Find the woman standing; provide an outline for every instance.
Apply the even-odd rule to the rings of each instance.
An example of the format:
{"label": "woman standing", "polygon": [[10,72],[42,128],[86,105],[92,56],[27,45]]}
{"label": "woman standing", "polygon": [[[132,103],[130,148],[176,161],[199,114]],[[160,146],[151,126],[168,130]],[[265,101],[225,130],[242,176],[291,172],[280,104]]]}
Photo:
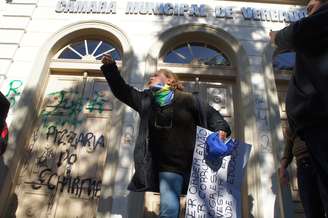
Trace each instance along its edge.
{"label": "woman standing", "polygon": [[122,78],[114,60],[110,55],[104,55],[101,69],[115,97],[138,112],[140,116],[140,120],[139,131],[134,151],[135,173],[129,185],[128,189],[132,191],[151,191],[160,192],[160,217],[165,217],[176,218],[179,214],[179,197],[181,193],[186,193],[192,162],[196,130],[196,125],[202,126],[218,133],[223,140],[231,133],[229,126],[220,113],[190,93],[182,91],[183,87],[174,74],[167,70],[162,69],[151,75],[147,84],[148,88],[140,92],[127,84]]}

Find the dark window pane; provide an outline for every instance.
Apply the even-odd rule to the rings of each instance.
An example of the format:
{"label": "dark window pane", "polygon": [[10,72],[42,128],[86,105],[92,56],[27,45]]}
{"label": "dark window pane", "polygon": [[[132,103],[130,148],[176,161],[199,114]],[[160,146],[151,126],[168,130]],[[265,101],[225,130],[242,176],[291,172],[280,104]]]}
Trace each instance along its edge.
{"label": "dark window pane", "polygon": [[71,50],[68,48],[67,48],[59,55],[59,59],[81,59],[81,57],[79,56]]}
{"label": "dark window pane", "polygon": [[178,60],[179,58],[181,62],[185,63],[189,63],[193,60],[191,52],[189,50],[186,45],[184,45],[182,46],[177,48],[172,51],[176,56]]}
{"label": "dark window pane", "polygon": [[98,45],[100,41],[98,40],[87,40],[88,47],[88,51],[90,55],[92,54]]}
{"label": "dark window pane", "polygon": [[221,54],[216,48],[209,46],[203,43],[195,42],[191,42],[179,46],[167,53],[167,54],[164,58],[164,62],[169,63],[188,64],[186,63],[196,64],[219,65],[230,65],[230,64],[226,57]]}
{"label": "dark window pane", "polygon": [[85,44],[84,41],[80,41],[82,42],[77,42],[72,44],[71,47],[78,52],[83,56],[87,55],[86,54],[85,48]]}
{"label": "dark window pane", "polygon": [[104,52],[105,52],[114,48],[113,46],[105,42],[103,42],[100,47],[99,47],[94,55],[96,56],[103,53]]}
{"label": "dark window pane", "polygon": [[164,60],[164,62],[169,63],[173,63],[186,64],[191,62],[188,62],[188,59],[185,59],[179,56],[178,54],[171,51],[172,52],[169,52],[166,56]]}
{"label": "dark window pane", "polygon": [[[121,56],[119,52],[116,50],[109,53],[112,55],[112,56],[114,60],[121,60]],[[103,55],[96,57],[97,60],[101,60],[101,59]]]}
{"label": "dark window pane", "polygon": [[220,54],[217,56],[216,55],[216,60],[215,58],[216,64],[221,65],[230,66],[231,64],[229,61],[224,55]]}
{"label": "dark window pane", "polygon": [[194,54],[195,58],[196,58],[203,61],[204,62],[211,59],[212,58],[213,58],[218,55],[218,52],[214,50],[204,47],[196,46],[192,46],[192,50]]}
{"label": "dark window pane", "polygon": [[295,52],[285,52],[287,53],[282,53],[275,56],[273,62],[273,66],[274,70],[291,70],[294,68],[295,64]]}
{"label": "dark window pane", "polygon": [[115,61],[116,60],[121,60],[121,56],[118,50],[116,48],[115,52],[112,53],[112,55]]}
{"label": "dark window pane", "polygon": [[[110,44],[105,42],[103,42],[100,47],[99,47],[94,55],[95,57],[96,55],[96,59],[100,60],[102,57],[105,51],[106,53],[107,54],[111,54],[115,61],[116,60],[121,60],[121,57],[119,51]],[[109,52],[110,51],[112,52]]]}

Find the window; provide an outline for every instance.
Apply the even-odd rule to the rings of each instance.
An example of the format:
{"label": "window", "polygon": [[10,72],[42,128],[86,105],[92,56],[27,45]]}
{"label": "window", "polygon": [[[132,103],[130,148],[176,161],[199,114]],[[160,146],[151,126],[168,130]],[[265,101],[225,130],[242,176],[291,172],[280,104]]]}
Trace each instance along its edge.
{"label": "window", "polygon": [[276,73],[278,72],[285,71],[291,71],[294,69],[295,63],[295,52],[288,51],[285,51],[281,52],[275,52],[278,53],[274,55],[273,58],[273,68]]}
{"label": "window", "polygon": [[121,55],[119,50],[110,43],[105,41],[89,39],[86,39],[82,41],[75,42],[66,46],[65,47],[61,52],[58,57],[60,59],[72,59],[93,60],[100,60],[104,54],[111,54],[114,59],[117,60],[121,60]]}
{"label": "window", "polygon": [[199,65],[218,66],[231,66],[230,62],[226,56],[216,48],[212,46],[205,43],[197,42],[187,42],[177,46],[165,53],[164,58],[164,63],[185,64]]}

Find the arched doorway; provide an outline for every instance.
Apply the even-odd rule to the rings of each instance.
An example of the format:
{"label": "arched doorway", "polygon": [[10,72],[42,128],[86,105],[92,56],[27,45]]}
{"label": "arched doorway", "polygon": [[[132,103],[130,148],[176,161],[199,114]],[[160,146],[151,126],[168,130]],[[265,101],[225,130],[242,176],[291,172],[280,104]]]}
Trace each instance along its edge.
{"label": "arched doorway", "polygon": [[[243,128],[247,128],[247,125],[238,113],[239,107],[245,103],[245,99],[241,100],[241,96],[247,96],[248,92],[243,89],[248,88],[240,83],[249,80],[245,76],[248,64],[244,58],[245,54],[236,40],[227,33],[221,30],[205,25],[191,24],[187,24],[170,29],[160,35],[159,39],[150,50],[146,65],[146,73],[152,73],[158,69],[165,68],[170,70],[177,74],[184,83],[186,90],[192,92],[196,92],[211,105],[222,114],[232,127],[234,137],[244,138],[244,132]],[[155,217],[159,209],[159,195],[156,193],[146,193],[144,217]],[[184,199],[182,197],[180,217],[184,217]],[[243,194],[247,196],[246,188]],[[247,206],[243,209],[247,210]],[[242,115],[247,115],[247,112]],[[239,91],[244,90],[244,92]]]}
{"label": "arched doorway", "polygon": [[49,52],[46,69],[39,75],[43,93],[39,102],[38,113],[35,124],[30,127],[34,129],[28,143],[24,145],[25,149],[24,154],[21,158],[20,169],[15,178],[16,182],[14,189],[17,196],[18,206],[16,213],[16,217],[95,217],[99,201],[106,158],[110,152],[110,144],[115,140],[109,138],[115,101],[105,80],[99,70],[101,55],[111,53],[121,67],[124,60],[124,49],[126,49],[126,41],[122,42],[116,34],[102,29],[91,28],[86,25],[80,24],[78,30],[74,29],[79,25],[70,27],[69,33],[58,39]]}

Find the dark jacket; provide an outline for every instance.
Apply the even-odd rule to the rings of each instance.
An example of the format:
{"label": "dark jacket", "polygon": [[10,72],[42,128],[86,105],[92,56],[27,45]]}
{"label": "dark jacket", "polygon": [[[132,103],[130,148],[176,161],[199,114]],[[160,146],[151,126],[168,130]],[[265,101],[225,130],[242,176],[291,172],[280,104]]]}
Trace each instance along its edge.
{"label": "dark jacket", "polygon": [[[113,93],[118,99],[138,112],[140,117],[139,132],[136,141],[134,152],[135,172],[131,181],[128,187],[129,190],[134,191],[154,191],[158,192],[159,188],[158,181],[158,173],[154,166],[148,142],[149,120],[152,108],[151,105],[153,96],[149,90],[139,91],[127,84],[126,83],[121,76],[115,64],[108,64],[101,67],[107,81]],[[194,102],[199,109],[199,125],[214,131],[222,130],[226,132],[230,135],[231,131],[228,125],[219,112],[214,109],[197,98],[196,97]]]}
{"label": "dark jacket", "polygon": [[328,94],[327,90],[328,82],[328,4],[324,4],[313,14],[294,23],[279,31],[276,37],[275,42],[279,48],[286,49],[290,49],[296,51],[296,57],[295,72],[289,83],[286,99],[286,108],[289,125],[301,136],[306,129],[326,125],[328,118]]}
{"label": "dark jacket", "polygon": [[3,138],[2,135],[3,130],[4,132],[4,128],[7,128],[6,123],[5,123],[8,112],[10,107],[10,103],[4,95],[0,92],[0,155],[2,155],[6,150],[8,143],[8,137]]}
{"label": "dark jacket", "polygon": [[3,128],[4,124],[5,121],[10,107],[10,103],[4,95],[0,92],[0,133]]}

